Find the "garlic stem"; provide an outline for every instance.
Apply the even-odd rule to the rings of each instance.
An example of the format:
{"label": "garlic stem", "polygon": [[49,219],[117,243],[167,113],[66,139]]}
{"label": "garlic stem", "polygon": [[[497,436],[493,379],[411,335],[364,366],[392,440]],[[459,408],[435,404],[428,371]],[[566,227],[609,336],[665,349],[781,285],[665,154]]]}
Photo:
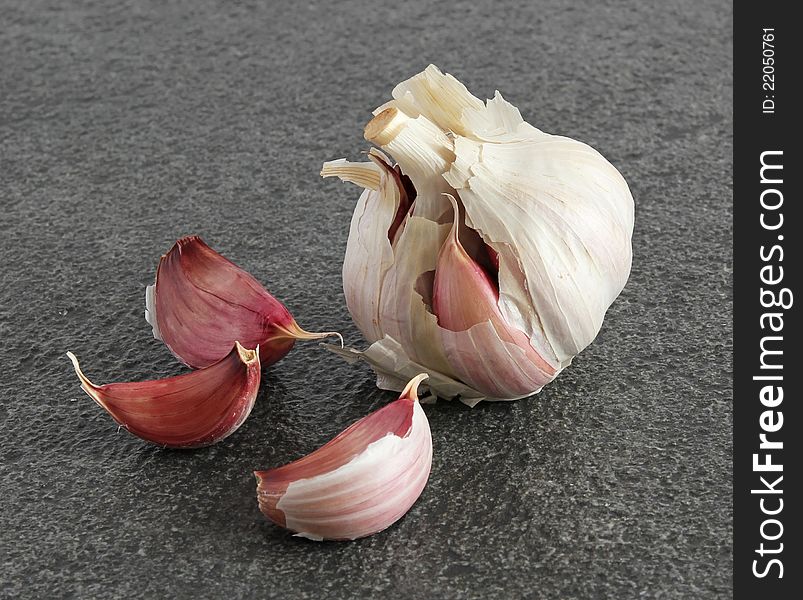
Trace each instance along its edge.
{"label": "garlic stem", "polygon": [[364,135],[367,140],[385,149],[398,163],[404,173],[408,175],[419,192],[426,187],[425,179],[440,176],[449,169],[455,158],[453,144],[444,132],[423,116],[413,119],[395,107],[390,107],[378,114],[366,125]]}

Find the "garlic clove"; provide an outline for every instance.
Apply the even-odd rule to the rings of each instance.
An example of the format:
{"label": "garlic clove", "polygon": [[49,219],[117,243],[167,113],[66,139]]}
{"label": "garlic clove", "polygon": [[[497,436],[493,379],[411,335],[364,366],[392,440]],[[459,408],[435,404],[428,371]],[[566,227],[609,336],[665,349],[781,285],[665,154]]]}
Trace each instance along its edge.
{"label": "garlic clove", "polygon": [[460,241],[460,213],[457,201],[453,196],[448,196],[453,208],[454,220],[450,233],[440,250],[434,277],[432,307],[441,328],[441,341],[451,366],[459,379],[498,397],[519,397],[537,391],[555,377],[557,370],[536,351],[527,335],[506,321],[498,306],[499,296],[497,285],[486,271],[467,254]]}
{"label": "garlic clove", "polygon": [[334,332],[310,333],[300,328],[286,307],[273,296],[251,275],[212,249],[197,236],[180,238],[167,254],[162,256],[158,266],[155,284],[146,290],[146,319],[152,325],[154,337],[161,340],[181,362],[193,368],[203,368],[220,360],[229,353],[236,339],[247,348],[260,347],[260,360],[263,366],[269,366],[287,354],[297,340],[311,340],[340,335]]}
{"label": "garlic clove", "polygon": [[441,343],[449,359],[453,375],[473,390],[480,390],[488,396],[484,399],[497,401],[514,400],[530,396],[540,391],[542,387],[554,379],[559,371],[550,365],[526,342],[517,343],[510,341],[509,328],[500,326],[492,321],[486,321],[463,331],[440,330]]}
{"label": "garlic clove", "polygon": [[456,199],[449,194],[449,199],[453,209],[454,220],[449,235],[439,250],[433,286],[433,311],[438,318],[439,325],[454,331],[461,331],[488,320],[504,322],[497,305],[499,296],[497,288],[490,275],[466,252],[459,238],[460,224],[460,214]]}
{"label": "garlic clove", "polygon": [[294,532],[299,536],[317,540],[352,540],[382,531],[402,517],[419,497],[429,477],[432,455],[432,440],[427,418],[417,399],[418,386],[428,375],[420,373],[408,383],[397,400],[354,423],[331,441],[305,457],[278,468],[255,472],[258,483],[257,493],[260,509],[269,520]]}
{"label": "garlic clove", "polygon": [[258,350],[248,350],[236,342],[227,356],[211,366],[185,374],[160,380],[95,385],[84,375],[74,354],[68,353],[84,391],[109,413],[116,422],[131,433],[147,441],[169,448],[194,448],[212,445],[234,433],[246,419],[252,410],[260,384],[261,370]]}

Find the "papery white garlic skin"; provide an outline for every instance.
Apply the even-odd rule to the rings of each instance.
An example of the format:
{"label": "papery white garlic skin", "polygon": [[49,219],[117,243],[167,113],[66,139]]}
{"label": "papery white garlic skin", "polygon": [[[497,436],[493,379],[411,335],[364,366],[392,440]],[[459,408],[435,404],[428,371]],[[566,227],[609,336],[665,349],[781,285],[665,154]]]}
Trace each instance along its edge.
{"label": "papery white garlic skin", "polygon": [[314,540],[352,540],[382,531],[402,517],[418,499],[429,477],[432,458],[432,440],[427,418],[417,399],[418,384],[427,376],[422,374],[410,381],[399,399],[355,423],[327,444],[302,459],[276,469],[257,472],[259,508],[269,519],[301,536]]}
{"label": "papery white garlic skin", "polygon": [[[347,306],[353,319],[368,342],[372,343],[382,338],[383,334],[379,324],[379,302],[381,287],[386,272],[393,265],[393,253],[388,231],[400,206],[403,190],[395,181],[387,157],[374,150],[369,156],[373,162],[361,163],[351,163],[343,159],[325,163],[320,174],[324,177],[338,177],[342,180],[354,183],[364,188],[354,212],[343,267],[344,290]],[[387,223],[387,227],[367,227],[371,223]]]}
{"label": "papery white garlic skin", "polygon": [[[394,237],[385,235],[398,212],[399,182],[385,177],[362,195],[352,222],[344,271],[344,287],[350,311],[371,346],[363,353],[346,350],[343,355],[368,361],[378,374],[378,384],[396,390],[413,372],[428,371],[430,389],[444,398],[456,395],[471,405],[482,399],[513,399],[537,392],[597,336],[606,311],[626,283],[631,268],[634,203],[625,179],[601,154],[582,142],[545,133],[523,121],[519,111],[498,93],[485,103],[470,94],[461,83],[432,66],[393,89],[393,100],[378,108],[366,129],[366,138],[391,156],[415,187],[415,200]],[[472,253],[486,244],[498,258],[498,309],[509,327],[525,333],[538,360],[528,361],[529,349],[497,337],[487,323],[446,333],[432,313],[426,289],[427,273],[435,269],[438,252],[446,241],[453,213],[445,194],[453,195],[464,213],[462,227],[474,238]],[[549,377],[519,377],[516,365],[544,360]],[[365,273],[371,273],[371,285],[365,287]],[[505,364],[504,356],[514,357]]]}

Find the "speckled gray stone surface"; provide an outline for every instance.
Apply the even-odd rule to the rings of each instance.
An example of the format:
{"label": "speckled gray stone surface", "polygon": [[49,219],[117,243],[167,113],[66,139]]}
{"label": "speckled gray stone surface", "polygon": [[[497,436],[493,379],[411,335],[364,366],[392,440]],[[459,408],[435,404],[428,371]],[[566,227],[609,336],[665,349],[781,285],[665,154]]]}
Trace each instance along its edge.
{"label": "speckled gray stone surface", "polygon": [[[87,598],[725,598],[731,591],[731,278],[732,20],[729,2],[478,2],[219,3],[201,2],[2,2],[0,37],[0,335],[0,455],[0,596]],[[183,371],[143,321],[143,293],[159,257],[179,235],[196,233],[258,277],[311,329],[334,328],[359,345],[342,298],[340,268],[356,189],[317,177],[324,159],[360,157],[363,125],[395,84],[431,62],[456,75],[480,96],[499,88],[538,127],[589,141],[623,171],[637,202],[633,276],[595,341],[558,380],[534,398],[509,404],[427,406],[436,448],[430,483],[407,517],[385,532],[355,543],[317,544],[291,537],[260,517],[252,469],[274,466],[312,450],[348,424],[394,397],[375,389],[369,369],[349,366],[314,345],[301,346],[268,372],[255,411],[239,432],[214,448],[187,452],[160,451],[121,431],[80,389],[64,352],[73,349],[90,377],[100,382],[158,377]]]}

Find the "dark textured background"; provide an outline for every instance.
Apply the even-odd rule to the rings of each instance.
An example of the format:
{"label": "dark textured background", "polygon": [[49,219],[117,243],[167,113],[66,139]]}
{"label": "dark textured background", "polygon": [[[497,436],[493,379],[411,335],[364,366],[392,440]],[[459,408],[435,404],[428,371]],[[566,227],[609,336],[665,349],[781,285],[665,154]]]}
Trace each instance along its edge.
{"label": "dark textured background", "polygon": [[[731,591],[731,268],[732,20],[729,2],[537,2],[383,3],[237,3],[233,2],[0,2],[0,337],[0,453],[0,595],[7,597],[164,597],[723,598]],[[80,389],[64,352],[73,349],[97,382],[158,377],[183,371],[144,323],[142,295],[159,257],[178,236],[195,232],[265,282],[308,329],[335,328],[360,345],[342,300],[340,266],[357,189],[317,177],[326,159],[361,156],[363,124],[395,85],[431,62],[454,74],[484,98],[498,87],[534,125],[590,142],[619,167],[630,184],[637,204],[633,275],[597,339],[559,379],[535,398],[510,404],[427,406],[436,450],[429,486],[407,516],[386,532],[355,543],[317,544],[292,538],[260,517],[251,469],[276,465],[312,450],[354,420],[394,397],[376,390],[368,368],[348,366],[314,345],[301,346],[271,370],[252,416],[236,434],[214,448],[185,452],[162,451],[121,431]]]}

